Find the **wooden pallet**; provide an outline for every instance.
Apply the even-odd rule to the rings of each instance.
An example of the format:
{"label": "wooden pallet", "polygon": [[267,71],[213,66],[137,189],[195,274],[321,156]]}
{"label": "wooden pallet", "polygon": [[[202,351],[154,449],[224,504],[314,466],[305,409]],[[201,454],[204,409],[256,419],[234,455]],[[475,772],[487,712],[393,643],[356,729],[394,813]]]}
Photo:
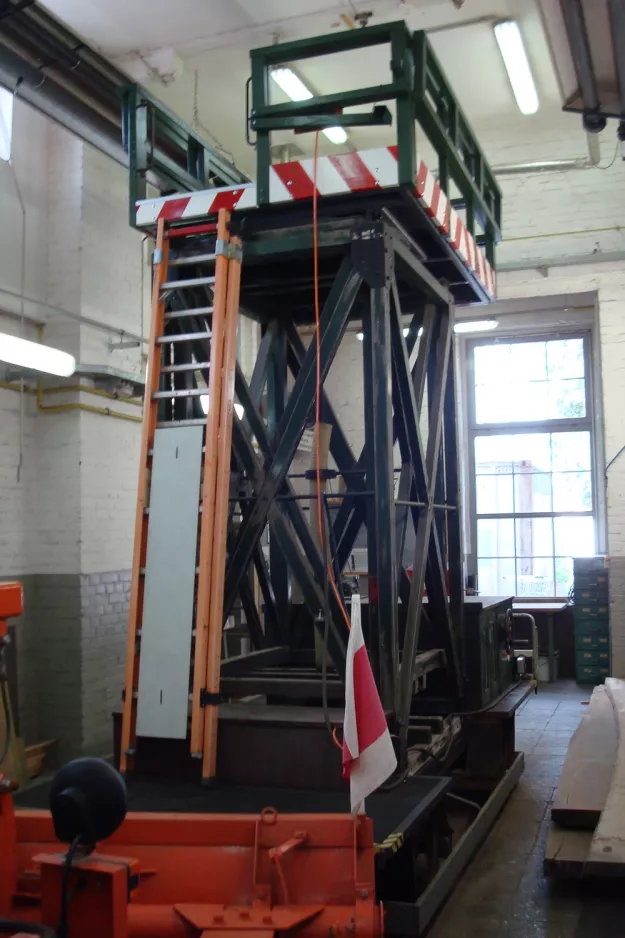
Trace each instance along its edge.
{"label": "wooden pallet", "polygon": [[604,686],[595,688],[589,709],[571,740],[552,812],[553,826],[548,838],[544,863],[545,873],[553,876],[593,878],[625,877],[625,681],[608,677]]}
{"label": "wooden pallet", "polygon": [[552,820],[561,827],[576,829],[594,830],[599,821],[609,790],[617,747],[617,728],[610,696],[605,686],[601,685],[594,689],[590,704],[570,742],[551,813]]}

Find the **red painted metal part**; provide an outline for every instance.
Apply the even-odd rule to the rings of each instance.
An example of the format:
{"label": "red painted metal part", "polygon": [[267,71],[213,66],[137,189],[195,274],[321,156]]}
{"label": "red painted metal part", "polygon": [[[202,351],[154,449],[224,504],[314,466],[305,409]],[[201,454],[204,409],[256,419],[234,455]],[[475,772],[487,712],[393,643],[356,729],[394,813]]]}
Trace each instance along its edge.
{"label": "red painted metal part", "polygon": [[[70,936],[97,938],[267,938],[296,929],[298,938],[356,938],[381,938],[381,909],[375,898],[373,828],[369,818],[346,815],[279,815],[270,807],[258,815],[129,814],[119,831],[86,860],[80,860],[71,871]],[[14,811],[10,794],[0,794],[0,916],[40,922],[56,928],[60,909],[63,848],[56,840],[48,811]]]}
{"label": "red painted metal part", "polygon": [[7,619],[13,617],[20,616],[23,611],[23,592],[21,583],[16,582],[0,583],[0,639],[6,636],[8,632]]}

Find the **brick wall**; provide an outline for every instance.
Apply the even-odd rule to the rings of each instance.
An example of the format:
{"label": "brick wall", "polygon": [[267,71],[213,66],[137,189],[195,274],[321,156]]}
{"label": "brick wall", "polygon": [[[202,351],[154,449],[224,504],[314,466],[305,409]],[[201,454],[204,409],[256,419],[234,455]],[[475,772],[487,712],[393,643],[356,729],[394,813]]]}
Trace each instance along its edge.
{"label": "brick wall", "polygon": [[[57,414],[38,413],[34,396],[26,396],[20,421],[20,397],[14,392],[0,389],[0,577],[20,579],[25,585],[26,610],[16,625],[12,677],[21,733],[29,743],[43,738],[59,738],[61,759],[85,752],[111,752],[111,711],[120,698],[123,675],[141,424],[76,411]],[[68,351],[84,362],[109,365],[138,374],[143,367],[142,347],[110,352],[108,339],[120,337],[59,314],[59,309],[98,320],[112,329],[139,332],[149,321],[150,271],[140,235],[128,228],[127,173],[17,102],[14,130],[15,169],[27,210],[27,279],[25,312],[46,323],[44,341]],[[0,203],[11,238],[0,257],[0,308],[20,310],[20,256],[21,209],[11,168],[0,162]],[[44,403],[107,403],[87,396],[71,394],[46,398]],[[139,417],[140,408],[114,403],[110,408]],[[19,332],[20,325],[0,315],[0,329]],[[36,338],[36,330],[26,326],[29,337]]]}
{"label": "brick wall", "polygon": [[124,681],[126,650],[125,644],[130,598],[130,572],[125,570],[98,574],[83,574],[80,578],[82,661],[82,751],[89,754],[100,754],[112,751],[112,712],[119,704]]}

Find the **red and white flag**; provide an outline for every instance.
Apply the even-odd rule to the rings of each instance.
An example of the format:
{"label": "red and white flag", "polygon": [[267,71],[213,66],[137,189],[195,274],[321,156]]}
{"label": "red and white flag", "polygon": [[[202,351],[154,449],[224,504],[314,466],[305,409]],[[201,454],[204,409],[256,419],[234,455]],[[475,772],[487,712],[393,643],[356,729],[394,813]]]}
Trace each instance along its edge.
{"label": "red and white flag", "polygon": [[351,813],[358,813],[362,808],[364,799],[386,781],[396,768],[397,762],[386,720],[372,671],[363,636],[361,624],[361,600],[359,594],[354,594],[351,601],[351,628],[347,652],[346,679],[346,699],[342,748],[343,777],[350,780]]}

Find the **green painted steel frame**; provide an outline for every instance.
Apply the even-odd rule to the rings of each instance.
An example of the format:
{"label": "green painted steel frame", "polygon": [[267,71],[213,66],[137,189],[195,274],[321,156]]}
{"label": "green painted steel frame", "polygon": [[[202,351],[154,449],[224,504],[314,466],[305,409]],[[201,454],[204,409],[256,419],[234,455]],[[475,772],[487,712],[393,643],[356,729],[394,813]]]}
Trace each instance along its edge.
{"label": "green painted steel frame", "polygon": [[[251,81],[252,93],[251,125],[256,128],[258,204],[269,204],[269,185],[271,158],[271,130],[286,126],[285,122],[306,119],[313,130],[316,115],[319,119],[318,126],[332,113],[334,125],[348,124],[354,116],[336,113],[344,108],[389,100],[396,101],[398,158],[398,177],[400,185],[414,187],[416,175],[416,121],[437,153],[439,182],[448,195],[452,181],[462,195],[455,206],[466,211],[467,228],[484,246],[490,263],[494,265],[494,244],[501,239],[501,191],[460,106],[454,96],[424,32],[411,33],[403,21],[369,27],[260,48],[251,51],[252,73]],[[306,101],[270,104],[269,82],[272,69],[307,58],[362,49],[381,44],[391,44],[391,81],[387,84],[351,91],[314,96]],[[484,234],[476,235],[476,221],[481,227]]]}
{"label": "green painted steel frame", "polygon": [[[344,571],[361,529],[367,537],[369,597],[367,631],[370,653],[381,696],[405,756],[409,721],[415,692],[415,660],[420,650],[443,648],[447,671],[441,686],[452,708],[459,705],[462,691],[463,590],[451,303],[451,293],[434,279],[389,213],[368,211],[340,221],[341,234],[348,230],[348,241],[331,237],[327,252],[334,266],[324,299],[320,325],[321,377],[324,382],[352,317],[362,318],[365,444],[357,459],[322,383],[321,418],[333,426],[329,448],[345,494],[340,508],[329,518],[329,538],[338,569]],[[253,288],[265,264],[245,268],[241,312],[259,319],[263,334],[249,383],[237,364],[234,392],[244,414],[233,416],[231,502],[240,506],[241,523],[230,522],[225,583],[224,617],[240,598],[255,650],[279,644],[295,649],[307,646],[313,626],[327,639],[328,658],[340,676],[344,673],[348,637],[339,602],[328,587],[324,557],[314,538],[290,474],[300,440],[315,408],[316,344],[305,345],[288,310],[290,299],[278,270],[269,293],[259,300]],[[174,363],[207,362],[209,351],[205,339],[173,344]],[[198,397],[178,399],[159,419],[203,419]],[[170,309],[193,309],[207,305],[206,289],[171,291]],[[200,333],[210,322],[191,316],[188,322],[173,317],[166,329],[183,335],[190,329]],[[394,492],[394,448],[398,442],[402,462],[401,497],[408,505],[397,507]],[[280,229],[280,215],[266,208],[268,228],[280,245],[290,229]],[[212,248],[202,233],[188,241],[185,251],[192,256]],[[251,575],[254,570],[263,596],[264,624],[254,601]],[[176,389],[194,385],[197,377],[190,371],[174,374]],[[428,441],[421,436],[421,417],[427,389]],[[303,607],[293,607],[292,587],[299,586]],[[407,528],[414,527],[410,558],[406,557]],[[269,565],[262,549],[267,530],[270,538]],[[284,675],[285,695],[299,677]],[[281,263],[289,268],[291,255],[287,250]],[[408,336],[403,336],[407,316],[411,317]]]}
{"label": "green painted steel frame", "polygon": [[141,86],[132,82],[119,88],[122,107],[122,137],[124,147],[129,157],[129,215],[131,227],[135,225],[135,202],[147,197],[147,183],[151,183],[163,192],[169,190],[184,192],[204,189],[216,186],[234,186],[249,182],[249,178],[242,173],[219,152],[208,144],[195,130]]}

